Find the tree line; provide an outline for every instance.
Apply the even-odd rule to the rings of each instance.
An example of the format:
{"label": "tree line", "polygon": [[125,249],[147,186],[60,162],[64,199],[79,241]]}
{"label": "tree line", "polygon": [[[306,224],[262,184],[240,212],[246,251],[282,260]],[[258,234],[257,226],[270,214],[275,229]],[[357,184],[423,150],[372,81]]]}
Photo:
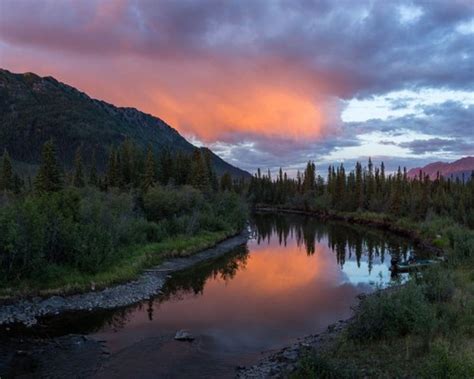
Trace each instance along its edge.
{"label": "tree line", "polygon": [[174,153],[165,148],[158,155],[149,147],[144,151],[137,146],[133,141],[126,139],[119,147],[111,148],[104,173],[100,174],[94,152],[89,159],[89,163],[85,165],[81,146],[76,150],[73,169],[66,171],[61,165],[57,158],[56,147],[52,139],[43,145],[41,163],[35,177],[22,178],[14,169],[8,151],[5,150],[1,160],[0,175],[0,191],[8,191],[17,193],[34,191],[38,193],[55,192],[69,186],[80,188],[88,186],[95,187],[103,191],[113,188],[123,190],[138,189],[146,192],[149,188],[159,185],[190,185],[205,193],[221,191],[233,191],[241,193],[245,187],[243,179],[234,180],[227,171],[219,179],[212,166],[210,151],[197,149],[190,154],[179,151]]}
{"label": "tree line", "polygon": [[269,171],[265,176],[259,169],[250,182],[248,193],[250,201],[257,206],[267,205],[325,212],[330,211],[341,211],[345,212],[364,211],[385,213],[400,217],[408,217],[418,220],[423,220],[431,213],[442,216],[448,216],[462,224],[474,227],[474,171],[469,181],[453,180],[439,175],[433,180],[421,172],[413,179],[408,177],[406,168],[399,167],[395,173],[387,174],[383,163],[375,167],[370,158],[366,167],[358,161],[353,170],[347,171],[343,164],[328,167],[326,181],[322,176],[317,174],[314,162],[308,161],[304,172],[298,172],[295,178],[291,178],[280,168],[277,176],[273,179]]}

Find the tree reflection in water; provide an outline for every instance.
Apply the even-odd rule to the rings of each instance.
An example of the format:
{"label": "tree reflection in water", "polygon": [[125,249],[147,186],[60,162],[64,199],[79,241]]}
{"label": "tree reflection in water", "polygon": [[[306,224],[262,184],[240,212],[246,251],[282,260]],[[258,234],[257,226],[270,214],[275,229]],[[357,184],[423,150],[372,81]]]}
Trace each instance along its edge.
{"label": "tree reflection in water", "polygon": [[314,217],[297,215],[257,214],[253,216],[253,227],[258,245],[265,242],[270,243],[270,237],[274,234],[278,236],[279,244],[286,246],[289,238],[294,238],[298,246],[304,248],[309,256],[316,253],[316,245],[326,238],[329,248],[335,252],[338,263],[342,269],[347,259],[351,259],[355,256],[358,268],[363,258],[367,258],[370,273],[374,258],[379,258],[383,264],[387,253],[405,260],[412,254],[410,243],[390,233],[365,227],[339,222],[323,222]]}
{"label": "tree reflection in water", "polygon": [[[309,217],[294,215],[256,214],[251,219],[252,240],[249,244],[251,251],[249,256],[249,247],[244,245],[223,256],[208,262],[204,262],[184,271],[173,274],[160,295],[152,299],[120,309],[88,313],[86,318],[83,314],[68,315],[63,324],[68,328],[68,332],[85,332],[96,331],[106,328],[113,331],[125,328],[139,313],[143,314],[144,320],[155,322],[158,315],[163,316],[158,308],[165,308],[167,302],[177,302],[183,299],[206,297],[204,288],[211,287],[217,281],[223,281],[226,288],[228,282],[233,281],[231,290],[214,293],[208,296],[222,296],[225,302],[225,296],[235,296],[237,290],[246,291],[245,280],[261,292],[252,294],[248,300],[262,296],[264,301],[270,296],[278,296],[278,291],[291,290],[291,284],[298,285],[298,279],[313,280],[319,280],[314,271],[322,262],[331,265],[328,255],[335,254],[333,266],[341,270],[347,270],[345,280],[362,275],[367,282],[373,278],[366,279],[374,269],[374,276],[382,265],[388,271],[390,256],[398,256],[402,259],[406,259],[414,252],[409,242],[392,234],[365,227],[355,226],[340,222],[328,222]],[[287,282],[278,282],[282,287],[275,291],[267,291],[265,280],[271,285],[272,275]],[[306,262],[297,256],[291,254],[297,250],[302,250],[303,255],[311,259]],[[309,268],[302,267],[307,264],[314,265]],[[55,325],[60,325],[56,318]],[[71,330],[71,324],[75,329]],[[332,268],[328,266],[325,270]]]}

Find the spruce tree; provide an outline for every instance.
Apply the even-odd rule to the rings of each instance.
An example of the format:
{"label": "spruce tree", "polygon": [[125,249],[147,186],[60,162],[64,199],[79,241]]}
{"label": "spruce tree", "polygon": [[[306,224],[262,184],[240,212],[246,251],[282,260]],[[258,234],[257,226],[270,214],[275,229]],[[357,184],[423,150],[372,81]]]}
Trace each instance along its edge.
{"label": "spruce tree", "polygon": [[357,208],[358,208],[362,209],[364,204],[364,197],[363,184],[362,167],[359,161],[356,163],[355,182],[355,189],[356,193],[355,197],[357,202]]}
{"label": "spruce tree", "polygon": [[314,190],[316,181],[315,172],[315,165],[312,161],[308,161],[305,171],[304,175],[303,186],[303,190],[304,192],[308,192]]}
{"label": "spruce tree", "polygon": [[147,190],[155,184],[156,178],[156,164],[153,151],[152,151],[151,147],[148,147],[147,150],[145,161],[144,175],[142,184],[143,188],[145,191]]}
{"label": "spruce tree", "polygon": [[213,191],[217,191],[219,186],[219,184],[217,176],[212,166],[212,163],[211,154],[210,150],[206,148],[205,150],[204,148],[204,158],[206,166],[206,170],[209,177],[209,182],[211,187]]}
{"label": "spruce tree", "polygon": [[126,139],[122,144],[120,148],[119,174],[119,178],[120,185],[125,186],[129,185],[132,181],[133,154],[134,146],[133,148],[133,143],[130,139]]}
{"label": "spruce tree", "polygon": [[115,149],[112,148],[109,154],[109,156],[107,168],[107,185],[110,187],[117,187],[119,184],[120,179],[119,174],[119,165],[118,154]]}
{"label": "spruce tree", "polygon": [[231,175],[227,172],[226,172],[222,175],[220,185],[221,191],[231,191],[233,187],[232,179]]}
{"label": "spruce tree", "polygon": [[81,150],[80,146],[76,151],[75,157],[73,183],[72,181],[73,186],[81,188],[85,186],[85,182],[84,177],[82,159]]}
{"label": "spruce tree", "polygon": [[206,164],[199,149],[195,149],[192,160],[192,184],[194,187],[203,191],[207,191],[210,187],[209,174],[208,175]]}
{"label": "spruce tree", "polygon": [[56,149],[53,141],[50,140],[43,145],[42,157],[42,161],[37,175],[35,179],[35,187],[38,192],[52,192],[59,191],[63,186],[63,182],[61,170],[57,161],[56,154]]}
{"label": "spruce tree", "polygon": [[0,190],[13,190],[15,185],[12,164],[8,153],[6,149],[3,154],[2,161],[0,171]]}
{"label": "spruce tree", "polygon": [[96,151],[94,150],[92,154],[90,167],[89,176],[89,185],[97,187],[98,185],[98,178],[96,162]]}

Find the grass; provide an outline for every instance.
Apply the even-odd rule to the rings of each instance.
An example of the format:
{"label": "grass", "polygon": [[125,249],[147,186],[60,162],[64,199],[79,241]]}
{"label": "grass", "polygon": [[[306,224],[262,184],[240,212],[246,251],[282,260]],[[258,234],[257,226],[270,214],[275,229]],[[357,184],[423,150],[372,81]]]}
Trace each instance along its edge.
{"label": "grass", "polygon": [[33,280],[24,280],[0,289],[0,299],[8,299],[23,296],[41,296],[77,293],[104,288],[111,285],[136,279],[145,269],[158,265],[168,258],[175,257],[185,257],[214,246],[219,242],[237,233],[233,230],[214,232],[203,232],[193,236],[180,235],[172,238],[168,238],[160,242],[124,248],[116,254],[121,257],[104,270],[94,274],[81,273],[73,267],[55,266],[48,267],[44,276]]}

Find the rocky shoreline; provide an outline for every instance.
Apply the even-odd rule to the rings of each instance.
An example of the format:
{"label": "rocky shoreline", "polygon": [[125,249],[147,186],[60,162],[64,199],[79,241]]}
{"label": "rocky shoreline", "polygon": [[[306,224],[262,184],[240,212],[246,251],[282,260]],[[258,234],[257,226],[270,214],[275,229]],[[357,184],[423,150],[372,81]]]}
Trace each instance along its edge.
{"label": "rocky shoreline", "polygon": [[11,304],[0,306],[0,327],[7,327],[20,324],[30,327],[36,324],[41,317],[55,315],[65,312],[76,311],[89,311],[101,309],[111,309],[131,305],[159,294],[161,290],[172,273],[188,268],[200,262],[218,257],[247,242],[250,234],[250,230],[246,229],[239,234],[222,241],[215,246],[185,258],[174,258],[166,261],[157,267],[147,270],[136,280],[97,291],[68,296],[54,296],[47,298],[22,299]]}
{"label": "rocky shoreline", "polygon": [[368,297],[373,296],[382,292],[389,292],[396,291],[404,286],[404,284],[392,286],[377,290],[371,293],[362,293],[356,296],[359,302],[356,306],[352,308],[354,314],[349,318],[341,320],[328,326],[326,330],[320,333],[299,338],[298,341],[275,352],[269,354],[255,365],[248,367],[237,367],[237,379],[245,379],[284,378],[288,377],[298,369],[299,359],[303,357],[305,353],[314,350],[324,350],[334,343],[341,334],[349,325],[352,321],[356,312],[362,301]]}
{"label": "rocky shoreline", "polygon": [[322,349],[333,343],[350,322],[351,318],[346,320],[341,320],[328,326],[327,330],[319,334],[310,335],[302,338],[297,342],[281,349],[267,356],[256,364],[249,367],[241,367],[237,368],[236,378],[241,379],[284,378],[290,376],[298,367],[298,362],[305,352],[315,349]]}

